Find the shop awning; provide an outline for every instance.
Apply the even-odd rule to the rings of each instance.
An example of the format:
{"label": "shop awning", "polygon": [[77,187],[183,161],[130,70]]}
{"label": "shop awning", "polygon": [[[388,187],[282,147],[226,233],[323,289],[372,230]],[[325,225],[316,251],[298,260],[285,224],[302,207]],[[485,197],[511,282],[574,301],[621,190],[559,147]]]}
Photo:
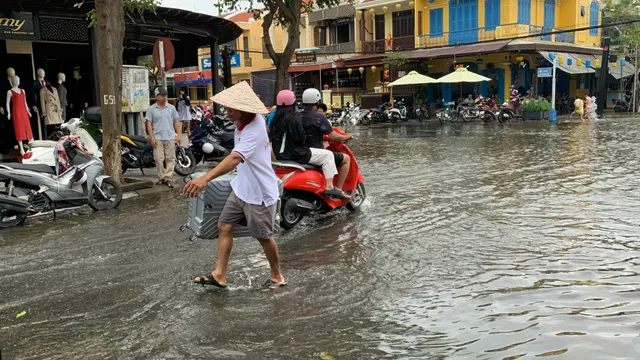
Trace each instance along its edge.
{"label": "shop awning", "polygon": [[615,78],[617,80],[628,77],[633,76],[635,75],[636,69],[634,65],[629,63],[630,62],[626,62],[624,66],[619,66],[613,67],[609,66],[609,74]]}
{"label": "shop awning", "polygon": [[469,55],[481,54],[497,52],[504,48],[508,44],[507,40],[502,42],[495,42],[480,44],[464,45],[452,47],[438,48],[411,51],[404,53],[411,59],[429,59],[441,57],[447,57]]}
{"label": "shop awning", "polygon": [[[572,53],[554,52],[554,55],[558,57],[563,57],[563,63],[558,63],[558,69],[559,69],[569,74],[578,74],[595,73],[594,69],[586,66],[586,60],[589,60],[593,65],[596,59],[593,55]],[[548,51],[539,51],[539,54],[544,57],[548,61],[552,63],[552,61],[549,56],[550,52]],[[577,64],[577,59],[581,59],[582,63],[579,67]],[[572,64],[568,66],[568,59],[572,59]]]}

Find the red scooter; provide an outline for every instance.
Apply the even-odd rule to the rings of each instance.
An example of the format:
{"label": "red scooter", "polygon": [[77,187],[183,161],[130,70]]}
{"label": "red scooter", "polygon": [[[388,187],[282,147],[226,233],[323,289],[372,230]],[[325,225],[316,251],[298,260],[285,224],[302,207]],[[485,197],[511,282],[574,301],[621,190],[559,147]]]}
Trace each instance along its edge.
{"label": "red scooter", "polygon": [[[283,181],[283,192],[280,210],[280,223],[283,229],[291,229],[305,217],[314,214],[325,213],[338,208],[345,207],[353,212],[357,211],[366,198],[366,193],[362,175],[359,172],[359,167],[353,152],[342,142],[331,142],[327,150],[340,152],[350,157],[350,169],[344,185],[343,190],[353,197],[349,200],[341,200],[323,196],[326,180],[322,172],[322,168],[314,165],[282,161],[274,162],[276,175]],[[335,131],[344,134],[342,130],[335,128]],[[325,142],[329,140],[325,135]]]}
{"label": "red scooter", "polygon": [[516,118],[522,118],[521,107],[521,99],[518,95],[517,97],[513,97],[507,102],[506,102],[500,106],[500,110],[498,111],[497,118],[499,122],[503,123]]}

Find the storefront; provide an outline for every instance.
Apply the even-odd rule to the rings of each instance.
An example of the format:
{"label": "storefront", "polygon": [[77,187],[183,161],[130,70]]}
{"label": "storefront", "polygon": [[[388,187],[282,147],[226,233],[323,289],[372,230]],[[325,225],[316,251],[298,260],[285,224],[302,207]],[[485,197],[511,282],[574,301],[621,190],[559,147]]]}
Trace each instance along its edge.
{"label": "storefront", "polygon": [[[90,10],[90,4],[78,9],[74,7],[75,2],[67,0],[51,0],[44,2],[36,0],[2,0],[0,4],[0,68],[3,74],[7,68],[13,68],[21,80],[20,87],[26,91],[29,107],[38,105],[34,95],[38,85],[35,81],[37,69],[45,70],[45,81],[57,86],[60,73],[65,74],[68,106],[67,118],[78,115],[85,105],[91,106],[101,104],[98,100],[99,79],[97,68],[97,27],[89,28],[86,19],[86,12]],[[151,54],[156,38],[163,36],[170,39],[175,49],[174,67],[194,65],[198,62],[197,48],[208,45],[217,53],[217,44],[234,40],[242,34],[242,30],[235,24],[224,19],[182,10],[158,7],[155,14],[145,14],[145,20],[125,18],[126,26],[123,57],[123,64],[136,65],[138,57]],[[0,153],[8,153],[16,144],[11,124],[4,115],[0,115],[0,124],[3,128],[0,137]],[[2,79],[0,106],[6,106],[6,93],[10,86],[5,74]],[[38,121],[34,115],[31,122],[32,130],[38,139]]]}

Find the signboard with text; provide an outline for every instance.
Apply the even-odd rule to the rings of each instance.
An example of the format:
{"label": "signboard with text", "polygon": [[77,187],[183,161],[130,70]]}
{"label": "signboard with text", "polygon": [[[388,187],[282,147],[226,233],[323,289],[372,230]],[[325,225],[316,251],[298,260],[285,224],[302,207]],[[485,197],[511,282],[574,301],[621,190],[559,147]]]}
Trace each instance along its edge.
{"label": "signboard with text", "polygon": [[[240,54],[236,53],[230,57],[230,64],[231,68],[237,68],[241,66],[240,59]],[[218,69],[222,69],[222,56],[218,56]]]}
{"label": "signboard with text", "polygon": [[541,78],[545,78],[552,77],[553,75],[553,69],[550,67],[546,67],[548,68],[538,68],[538,77]]}
{"label": "signboard with text", "polygon": [[299,63],[309,63],[316,62],[317,58],[316,53],[299,53],[301,54],[296,54],[296,61]]}
{"label": "signboard with text", "polygon": [[38,38],[37,29],[33,14],[29,12],[0,12],[0,39],[18,39],[25,40]]}
{"label": "signboard with text", "polygon": [[123,65],[122,70],[122,112],[128,113],[135,112],[145,112],[148,108],[150,103],[149,82],[149,75],[147,67]]}
{"label": "signboard with text", "polygon": [[212,74],[211,70],[202,70],[204,71],[181,73],[176,73],[174,76],[174,82],[175,86],[197,85],[201,85],[208,84],[212,83]]}
{"label": "signboard with text", "polygon": [[211,58],[202,58],[201,61],[201,69],[204,70],[211,70],[212,65],[211,62]]}

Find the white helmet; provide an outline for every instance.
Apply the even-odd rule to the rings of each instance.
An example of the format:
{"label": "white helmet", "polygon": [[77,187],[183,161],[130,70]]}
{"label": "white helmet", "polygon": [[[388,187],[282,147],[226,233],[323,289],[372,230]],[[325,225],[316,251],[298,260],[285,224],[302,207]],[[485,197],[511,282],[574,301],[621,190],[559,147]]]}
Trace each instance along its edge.
{"label": "white helmet", "polygon": [[207,154],[211,154],[213,152],[214,148],[212,144],[208,143],[204,143],[202,146],[202,151]]}
{"label": "white helmet", "polygon": [[313,88],[309,88],[304,91],[302,97],[302,103],[311,105],[313,104],[317,104],[321,101],[321,97],[320,93],[317,89]]}

